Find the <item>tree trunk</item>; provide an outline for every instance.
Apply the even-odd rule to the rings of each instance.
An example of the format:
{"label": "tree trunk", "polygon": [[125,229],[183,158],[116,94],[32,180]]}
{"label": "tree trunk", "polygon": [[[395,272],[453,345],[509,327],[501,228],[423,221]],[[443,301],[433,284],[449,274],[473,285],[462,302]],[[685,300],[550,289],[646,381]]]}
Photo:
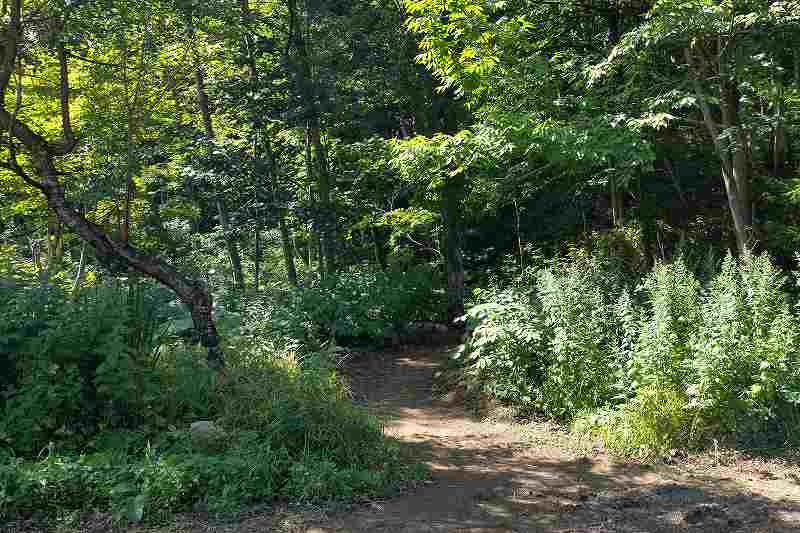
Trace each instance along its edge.
{"label": "tree trunk", "polygon": [[465,278],[461,248],[461,228],[462,222],[461,211],[462,207],[461,203],[464,195],[464,187],[463,178],[459,177],[449,178],[442,190],[442,216],[444,224],[444,247],[445,267],[447,279],[447,318],[451,322],[457,318],[464,315]]}
{"label": "tree trunk", "polygon": [[730,155],[729,179],[725,181],[730,183],[729,200],[730,207],[733,218],[738,249],[742,253],[749,250],[752,231],[752,208],[751,204],[748,147],[747,136],[740,123],[738,110],[740,98],[736,79],[728,76],[723,70],[721,74],[720,87],[720,104],[722,115],[722,126],[734,133],[734,138],[728,150]]}
{"label": "tree trunk", "polygon": [[[623,192],[615,174],[616,170],[611,170],[609,177],[609,189],[611,208],[611,227],[618,228],[623,226]],[[607,39],[607,47],[610,52],[619,42],[622,34],[621,28],[622,24],[622,17],[619,11],[612,9],[606,16],[606,20],[608,28]],[[621,85],[624,80],[621,72],[616,75],[615,81]],[[614,168],[613,159],[610,165],[612,169]]]}
{"label": "tree trunk", "polygon": [[281,237],[286,269],[287,269],[287,278],[291,285],[296,287],[298,283],[296,266],[294,260],[295,256],[293,243],[288,226],[284,217],[281,215],[278,220]]}
{"label": "tree trunk", "polygon": [[217,197],[216,202],[227,248],[233,276],[234,285],[237,290],[245,290],[244,277],[241,258],[238,248],[235,241],[226,204],[223,198]]}
{"label": "tree trunk", "polygon": [[214,139],[215,135],[210,108],[209,98],[205,89],[204,74],[201,66],[197,65],[195,68],[195,86],[198,99],[198,106],[201,112],[201,117],[203,121],[204,130],[210,139]]}
{"label": "tree trunk", "polygon": [[700,72],[706,71],[708,65],[698,66],[690,49],[686,48],[684,52],[689,68],[691,79],[706,127],[721,163],[721,171],[734,227],[734,232],[739,253],[744,254],[750,251],[752,216],[750,200],[749,165],[747,154],[747,138],[739,122],[738,115],[739,96],[736,81],[722,66],[724,62],[720,61],[719,98],[722,118],[720,126],[726,131],[735,133],[731,146],[724,146],[721,140],[719,128],[711,111],[709,100],[705,95],[700,80]]}
{"label": "tree trunk", "polygon": [[73,284],[71,294],[73,300],[77,300],[81,290],[84,276],[85,272],[86,252],[86,242],[84,241],[81,247],[81,251],[77,270],[75,278]]}
{"label": "tree trunk", "polygon": [[46,268],[47,270],[47,279],[61,267],[63,263],[63,225],[52,212],[48,218],[47,260]]}
{"label": "tree trunk", "polygon": [[318,92],[313,72],[313,67],[306,40],[306,31],[310,19],[309,4],[306,4],[306,20],[302,23],[296,0],[288,0],[287,4],[289,19],[288,50],[294,50],[295,54],[291,57],[296,60],[296,86],[300,95],[307,104],[306,145],[306,163],[309,177],[316,177],[318,189],[318,227],[321,243],[321,264],[324,257],[324,273],[333,274],[336,270],[336,256],[334,234],[336,223],[333,212],[331,198],[333,185],[331,181],[326,152],[322,144],[321,137],[320,110],[316,102]]}
{"label": "tree trunk", "polygon": [[[25,149],[37,176],[33,178],[17,163],[13,151],[6,165],[29,185],[41,191],[46,199],[48,208],[54,212],[62,224],[69,228],[95,249],[97,255],[112,258],[160,282],[173,290],[179,298],[189,309],[203,345],[208,351],[209,365],[221,372],[224,367],[224,359],[214,321],[211,295],[202,285],[183,276],[170,266],[157,258],[145,255],[126,243],[113,239],[100,227],[89,220],[67,202],[63,184],[59,180],[60,173],[55,165],[55,157],[69,153],[74,150],[76,144],[69,139],[53,142],[49,142],[26,125],[16,115],[5,108],[8,85],[15,68],[20,41],[23,34],[21,0],[13,0],[8,4],[9,12],[4,31],[0,33],[0,116],[0,127],[18,140]],[[69,124],[69,85],[67,76],[61,76],[61,95],[63,124]]]}
{"label": "tree trunk", "polygon": [[295,264],[295,251],[291,233],[286,221],[282,206],[279,203],[277,174],[275,157],[272,148],[270,139],[266,136],[265,141],[266,152],[269,165],[269,174],[272,193],[273,206],[276,211],[281,239],[288,281],[294,286],[298,285],[296,265]]}
{"label": "tree trunk", "polygon": [[129,242],[131,216],[130,215],[134,192],[133,193],[134,185],[133,179],[135,162],[133,130],[134,129],[133,120],[129,110],[126,135],[127,151],[124,206],[123,211],[123,218],[120,233],[120,240],[123,242]]}
{"label": "tree trunk", "polygon": [[623,214],[623,192],[617,181],[616,177],[613,173],[609,175],[609,182],[611,206],[611,217],[612,227],[619,228],[624,225]]}
{"label": "tree trunk", "polygon": [[[318,252],[318,263],[320,276],[324,277],[325,273],[324,262],[325,258],[321,235],[322,231],[321,226],[321,218],[325,218],[319,214],[319,208],[318,193],[315,197],[312,187],[309,187],[309,200],[314,207],[315,217],[310,232],[311,237]],[[305,149],[304,154],[306,173],[309,180],[313,180],[315,175],[314,168],[312,161],[312,155],[310,127],[307,125],[306,130]],[[311,245],[309,248],[309,260],[311,263]]]}
{"label": "tree trunk", "polygon": [[[189,309],[196,329],[200,337],[202,345],[207,349],[209,365],[220,372],[224,367],[224,359],[213,317],[212,299],[208,291],[199,283],[183,276],[173,268],[157,258],[145,255],[126,243],[111,238],[96,224],[90,221],[67,204],[63,185],[57,179],[58,173],[53,164],[50,153],[41,149],[47,144],[19,121],[15,121],[14,130],[16,136],[22,140],[30,152],[38,173],[38,181],[26,176],[21,168],[16,169],[28,184],[41,190],[47,200],[48,207],[55,212],[61,222],[72,230],[95,249],[98,256],[114,259],[162,283],[174,291],[179,298]],[[4,109],[0,108],[0,123],[6,127],[9,123],[12,116]]]}
{"label": "tree trunk", "polygon": [[521,225],[520,210],[518,202],[516,197],[513,202],[514,209],[515,215],[515,230],[517,239],[517,245],[519,257],[520,272],[524,271],[524,255],[521,232]]}
{"label": "tree trunk", "polygon": [[385,271],[387,268],[386,259],[383,253],[383,247],[380,242],[377,230],[374,225],[371,228],[371,235],[373,246],[374,253],[376,264],[381,270]]}
{"label": "tree trunk", "polygon": [[259,219],[256,224],[254,239],[255,242],[254,247],[254,261],[253,284],[254,289],[258,291],[260,287],[260,277],[261,265],[263,257],[263,250],[261,240],[261,226],[260,215],[258,215]]}
{"label": "tree trunk", "polygon": [[777,177],[783,177],[785,172],[785,168],[787,153],[787,135],[785,121],[783,114],[783,102],[784,94],[783,81],[778,77],[782,75],[776,72],[772,75],[776,77],[775,84],[775,125],[773,129],[772,150],[772,164],[773,174]]}
{"label": "tree trunk", "polygon": [[324,248],[323,241],[319,233],[315,233],[315,243],[317,252],[318,264],[318,273],[321,279],[324,279],[326,276],[325,261],[326,262],[325,252]]}
{"label": "tree trunk", "polygon": [[317,179],[319,197],[320,227],[321,239],[324,252],[327,274],[334,274],[336,270],[336,260],[334,232],[336,226],[331,199],[332,189],[326,151],[322,145],[319,125],[314,121],[310,121],[308,132],[311,144],[315,171]]}
{"label": "tree trunk", "polygon": [[[244,290],[245,284],[241,258],[236,241],[234,240],[228,212],[224,199],[218,196],[216,202],[231,266],[233,275],[234,286],[239,290]],[[206,134],[211,141],[215,138],[215,133],[209,105],[209,100],[205,89],[203,72],[201,67],[197,64],[195,71],[196,90],[198,99],[198,104],[201,114]]]}

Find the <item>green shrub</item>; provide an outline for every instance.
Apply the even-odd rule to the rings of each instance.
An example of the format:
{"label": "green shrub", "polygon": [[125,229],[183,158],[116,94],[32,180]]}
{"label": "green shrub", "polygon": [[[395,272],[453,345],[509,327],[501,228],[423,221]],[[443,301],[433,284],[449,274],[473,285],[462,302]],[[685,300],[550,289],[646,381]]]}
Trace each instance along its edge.
{"label": "green shrub", "polygon": [[698,435],[703,430],[697,425],[697,420],[689,408],[685,395],[665,385],[648,385],[638,390],[635,398],[622,406],[598,410],[580,417],[573,423],[573,431],[580,433],[591,433],[599,435],[610,449],[622,454],[637,457],[644,460],[653,460],[666,455],[674,449],[687,447],[695,443]]}
{"label": "green shrub", "polygon": [[469,308],[465,317],[466,327],[473,332],[468,341],[456,355],[456,360],[462,365],[469,384],[477,387],[503,401],[529,409],[536,405],[538,388],[544,380],[548,361],[540,314],[529,303],[529,296],[517,290],[510,290],[490,296],[490,302]]}
{"label": "green shrub", "polygon": [[615,308],[623,291],[614,272],[595,260],[588,258],[583,261],[575,261],[559,270],[547,269],[540,273],[537,285],[537,292],[544,317],[550,355],[550,364],[540,394],[540,405],[545,414],[570,419],[579,411],[608,404],[618,393],[616,385],[625,371],[627,362],[618,358],[625,326]]}
{"label": "green shrub", "polygon": [[490,301],[470,309],[465,317],[473,335],[460,355],[465,373],[485,391],[504,401],[560,418],[570,418],[582,410],[606,405],[622,394],[620,383],[624,382],[635,331],[635,309],[615,267],[604,260],[576,253],[562,263],[538,270],[533,276],[525,275],[529,281],[527,291],[524,283],[517,283],[517,288],[490,296]]}
{"label": "green shrub", "polygon": [[702,324],[693,342],[692,375],[688,388],[692,404],[722,433],[735,434],[760,431],[766,421],[776,416],[782,403],[796,403],[800,380],[800,353],[798,349],[800,330],[797,316],[791,313],[785,290],[786,278],[771,262],[768,256],[745,256],[737,261],[729,255],[723,263],[721,270],[711,283],[702,305]]}
{"label": "green shrub", "polygon": [[406,271],[392,270],[386,272],[362,270],[338,273],[310,286],[291,289],[273,302],[263,306],[255,317],[251,312],[250,327],[254,330],[259,330],[270,337],[282,336],[297,340],[299,344],[312,348],[320,346],[325,340],[334,339],[341,343],[372,342],[383,337],[387,331],[401,331],[407,323],[416,320],[431,320],[440,317],[441,295],[437,293],[439,281],[437,274],[426,268],[417,268]]}
{"label": "green shrub", "polygon": [[[103,452],[84,455],[65,455],[50,447],[45,452],[46,459],[10,460],[0,466],[0,519],[34,516],[50,518],[72,511],[100,511],[113,513],[119,520],[159,522],[182,510],[202,509],[215,513],[228,513],[247,505],[282,498],[309,501],[344,500],[387,493],[404,480],[417,477],[419,471],[402,466],[397,445],[385,438],[379,422],[348,400],[334,372],[322,356],[301,366],[290,357],[274,359],[259,366],[230,366],[222,385],[201,385],[201,392],[191,391],[192,401],[206,402],[206,412],[221,429],[218,442],[208,443],[194,437],[188,429],[154,432],[145,427],[135,430],[108,430],[95,434],[88,445]],[[164,378],[163,401],[188,385],[176,385],[178,372]]]}
{"label": "green shrub", "polygon": [[146,291],[137,285],[128,288],[104,287],[83,291],[79,299],[73,300],[57,287],[16,290],[9,304],[0,309],[0,351],[13,351],[14,381],[5,387],[0,422],[0,438],[19,455],[35,455],[52,442],[61,447],[82,448],[97,431],[119,428],[130,428],[164,421],[157,400],[162,389],[161,376],[155,368],[154,354],[159,342],[156,323],[165,319],[165,314],[154,310],[160,296],[146,296]]}
{"label": "green shrub", "polygon": [[645,280],[642,287],[646,295],[645,310],[631,366],[632,385],[636,388],[652,385],[679,388],[683,386],[691,372],[689,365],[692,354],[692,341],[697,332],[701,322],[700,299],[700,284],[681,258],[672,263],[657,264],[653,271]]}
{"label": "green shrub", "polygon": [[629,275],[612,260],[574,253],[516,281],[513,289],[492,292],[484,302],[468,311],[466,320],[473,334],[457,358],[470,382],[503,401],[565,420],[581,415],[576,427],[599,433],[609,446],[621,452],[652,458],[675,447],[702,446],[714,438],[765,445],[769,443],[798,442],[800,411],[800,317],[789,301],[785,277],[766,255],[726,259],[705,287],[682,259],[656,266],[633,293],[625,286]]}

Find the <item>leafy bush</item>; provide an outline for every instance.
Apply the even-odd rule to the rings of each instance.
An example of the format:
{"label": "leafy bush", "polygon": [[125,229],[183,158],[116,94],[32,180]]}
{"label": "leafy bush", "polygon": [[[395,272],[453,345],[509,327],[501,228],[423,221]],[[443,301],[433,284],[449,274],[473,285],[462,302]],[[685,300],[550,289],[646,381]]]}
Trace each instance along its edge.
{"label": "leafy bush", "polygon": [[299,344],[311,347],[318,346],[327,339],[335,339],[341,343],[370,342],[383,337],[386,332],[401,331],[407,323],[416,320],[429,320],[439,318],[441,297],[436,292],[438,288],[438,275],[425,268],[418,268],[405,271],[392,270],[385,272],[359,270],[350,272],[341,272],[311,286],[292,289],[261,308],[263,313],[250,323],[257,322],[252,329],[261,331],[269,337],[285,336],[297,340]]}
{"label": "leafy bush", "polygon": [[693,442],[699,429],[696,425],[697,421],[688,408],[686,395],[663,385],[648,385],[638,390],[635,398],[620,406],[597,410],[579,417],[573,425],[573,430],[579,433],[597,433],[607,446],[621,453],[647,460],[652,460],[669,453],[673,450]]}
{"label": "leafy bush", "polygon": [[469,309],[465,318],[467,327],[473,332],[467,343],[455,356],[463,366],[470,385],[479,387],[503,401],[529,409],[536,404],[537,391],[545,378],[544,372],[548,364],[542,331],[541,315],[529,304],[529,297],[523,292],[511,289],[491,296],[489,302],[475,306]]}
{"label": "leafy bush", "polygon": [[616,395],[615,384],[625,369],[626,362],[618,359],[624,325],[618,315],[615,304],[622,294],[615,272],[596,260],[575,261],[568,267],[560,270],[546,269],[540,273],[537,285],[537,292],[545,322],[550,364],[541,391],[540,407],[549,415],[570,418],[582,410],[607,404]]}
{"label": "leafy bush", "polygon": [[598,432],[609,446],[627,454],[654,457],[675,447],[701,445],[711,438],[728,437],[751,442],[758,439],[798,439],[797,422],[800,415],[800,318],[789,302],[785,278],[767,256],[728,257],[707,285],[703,285],[683,260],[658,265],[632,292],[625,269],[601,256],[590,257],[573,253],[559,263],[538,269],[527,284],[518,282],[513,290],[499,291],[466,313],[473,335],[459,356],[465,375],[484,390],[509,403],[567,420],[579,417],[575,427]]}
{"label": "leafy bush", "polygon": [[161,386],[151,358],[157,344],[155,325],[163,317],[137,301],[136,295],[114,287],[104,287],[85,292],[75,302],[57,288],[17,290],[8,305],[0,311],[0,350],[13,353],[15,380],[6,387],[0,422],[0,439],[4,440],[19,454],[35,454],[51,442],[81,446],[97,429],[138,426],[157,406],[155,400]]}
{"label": "leafy bush", "polygon": [[800,405],[800,353],[797,342],[800,334],[797,315],[792,314],[786,297],[784,276],[771,262],[767,255],[758,257],[748,256],[737,261],[730,256],[726,258],[719,273],[712,282],[703,300],[701,326],[694,340],[691,364],[693,375],[688,391],[693,405],[709,420],[714,421],[720,431],[730,433],[758,431],[763,428],[764,422],[776,416],[776,410],[786,403]]}
{"label": "leafy bush", "polygon": [[461,355],[467,375],[481,384],[482,388],[502,400],[539,410],[550,416],[571,418],[578,411],[604,405],[620,393],[617,386],[625,373],[629,347],[632,342],[633,322],[630,300],[618,277],[608,264],[601,260],[576,254],[568,264],[540,269],[531,278],[527,291],[522,284],[515,289],[498,293],[488,302],[470,309],[466,317],[472,336]]}
{"label": "leafy bush", "polygon": [[208,399],[212,415],[223,432],[221,446],[209,446],[193,438],[188,430],[174,430],[155,435],[140,448],[131,450],[129,438],[121,437],[122,446],[87,455],[61,455],[52,449],[45,460],[11,460],[0,466],[0,519],[38,515],[49,517],[73,510],[96,510],[113,512],[119,519],[159,521],[178,511],[200,508],[215,512],[231,512],[245,505],[282,498],[319,501],[343,500],[386,493],[408,478],[420,475],[414,468],[402,466],[397,445],[384,437],[380,423],[346,399],[333,371],[322,365],[302,368],[287,363],[258,368],[230,368],[222,386],[214,389]]}
{"label": "leafy bush", "polygon": [[[0,458],[0,520],[34,516],[49,518],[76,511],[109,511],[122,520],[160,521],[179,511],[200,508],[215,512],[229,512],[248,504],[286,498],[301,500],[333,500],[383,494],[419,472],[401,465],[397,445],[385,438],[379,422],[348,400],[327,356],[306,349],[302,366],[293,352],[252,332],[237,335],[233,325],[225,341],[229,364],[222,382],[205,363],[204,353],[165,334],[144,333],[147,318],[164,321],[182,316],[169,305],[147,309],[125,289],[105,288],[86,292],[74,303],[57,289],[15,293],[10,310],[3,309],[3,350],[14,351],[14,385],[7,387],[0,426],[0,440],[6,446]],[[211,442],[185,428],[198,419],[213,421],[221,430]]]}
{"label": "leafy bush", "polygon": [[652,272],[644,281],[642,289],[646,295],[645,310],[631,366],[632,385],[636,389],[650,385],[670,387],[681,387],[686,381],[690,373],[688,365],[691,355],[692,341],[700,325],[700,284],[681,258],[670,264],[657,264]]}

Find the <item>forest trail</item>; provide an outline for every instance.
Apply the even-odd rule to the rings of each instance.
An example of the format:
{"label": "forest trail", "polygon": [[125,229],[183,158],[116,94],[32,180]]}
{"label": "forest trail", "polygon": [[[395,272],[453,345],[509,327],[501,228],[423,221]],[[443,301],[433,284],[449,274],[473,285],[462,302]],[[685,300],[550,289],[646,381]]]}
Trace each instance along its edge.
{"label": "forest trail", "polygon": [[246,513],[227,523],[207,522],[198,516],[184,515],[172,527],[144,530],[153,533],[522,533],[531,532],[568,533],[748,532],[771,533],[800,531],[800,469],[797,458],[787,460],[722,457],[720,463],[710,455],[683,459],[675,466],[654,467],[616,460],[589,444],[581,453],[567,435],[549,426],[478,420],[468,415],[460,400],[438,398],[434,390],[435,376],[447,355],[439,349],[408,348],[400,352],[357,354],[344,364],[343,373],[349,377],[355,401],[366,403],[386,424],[386,432],[405,442],[408,454],[430,465],[430,481],[386,501],[359,504],[347,511],[332,512],[325,509],[285,509]]}
{"label": "forest trail", "polygon": [[774,462],[735,461],[725,466],[701,465],[674,467],[652,467],[614,461],[597,448],[581,455],[563,444],[566,437],[546,428],[472,419],[459,402],[436,398],[433,390],[434,376],[446,355],[422,348],[400,353],[369,354],[352,359],[347,365],[355,398],[364,401],[387,422],[386,432],[408,443],[431,468],[431,480],[407,494],[302,524],[274,524],[278,530],[309,533],[526,532],[583,532],[740,531],[757,532],[800,531],[800,479],[779,469]]}

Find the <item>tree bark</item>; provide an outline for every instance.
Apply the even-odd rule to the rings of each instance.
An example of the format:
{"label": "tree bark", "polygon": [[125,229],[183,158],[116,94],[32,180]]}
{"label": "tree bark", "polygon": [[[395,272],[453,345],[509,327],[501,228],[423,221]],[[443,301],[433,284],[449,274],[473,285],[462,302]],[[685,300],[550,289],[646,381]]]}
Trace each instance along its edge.
{"label": "tree bark", "polygon": [[[58,173],[46,148],[46,142],[17,120],[13,127],[16,136],[23,142],[30,152],[32,161],[37,171],[37,179],[30,178],[20,166],[13,169],[30,185],[42,191],[47,200],[48,207],[55,212],[61,222],[70,228],[95,249],[97,255],[116,260],[160,282],[170,288],[189,309],[203,346],[207,349],[209,365],[220,372],[224,367],[224,359],[214,321],[212,300],[210,294],[200,283],[185,277],[173,268],[157,258],[145,255],[128,244],[110,237],[96,224],[87,219],[66,202],[64,186],[57,180]],[[0,107],[0,124],[7,125],[12,117],[4,108]]]}
{"label": "tree bark", "polygon": [[[234,285],[238,290],[244,290],[245,284],[241,258],[236,241],[234,240],[227,206],[223,198],[217,196],[216,203],[232,270]],[[197,65],[195,68],[195,83],[198,100],[198,104],[201,114],[206,134],[211,141],[215,138],[215,133],[207,94],[205,88],[203,72],[201,66]]]}
{"label": "tree bark", "polygon": [[738,121],[739,96],[735,80],[723,70],[720,74],[719,91],[719,98],[722,118],[720,126],[728,133],[733,132],[734,139],[730,146],[724,146],[720,137],[721,133],[710,108],[709,101],[703,91],[700,79],[700,70],[690,49],[685,47],[684,52],[689,67],[691,80],[704,122],[721,163],[722,177],[733,222],[738,251],[742,254],[748,253],[750,249],[752,218],[750,200],[749,163],[746,150],[747,142],[746,136]]}
{"label": "tree bark", "polygon": [[609,174],[609,182],[611,206],[611,216],[612,226],[616,228],[622,227],[624,223],[623,216],[623,192],[617,180],[617,177],[613,174]]}
{"label": "tree bark", "polygon": [[444,225],[445,268],[447,279],[447,318],[451,322],[464,314],[465,279],[461,249],[462,201],[464,194],[464,187],[463,176],[450,177],[442,189],[442,214]]}
{"label": "tree bark", "polygon": [[371,235],[376,264],[380,269],[384,271],[387,269],[386,258],[383,252],[383,247],[379,239],[378,232],[374,225],[371,228]]}
{"label": "tree bark", "polygon": [[[34,131],[5,108],[5,95],[16,63],[20,40],[23,34],[21,19],[21,0],[11,0],[8,22],[0,37],[0,127],[23,145],[37,176],[32,178],[17,162],[13,154],[11,158],[4,166],[19,175],[28,185],[40,190],[46,199],[48,208],[54,212],[62,224],[68,227],[95,249],[97,255],[114,259],[160,282],[170,288],[189,309],[203,346],[208,350],[209,365],[221,372],[224,367],[224,359],[213,317],[212,297],[202,285],[185,277],[160,259],[143,254],[128,244],[112,238],[100,227],[89,220],[67,202],[63,185],[59,180],[60,173],[55,165],[55,156],[65,154],[74,149],[75,143],[50,143]],[[62,113],[69,114],[69,107],[62,107]],[[64,92],[69,92],[68,82],[65,82]],[[64,124],[70,121],[66,116]]]}
{"label": "tree bark", "polygon": [[204,73],[202,67],[198,64],[195,68],[195,86],[198,99],[198,106],[201,112],[201,117],[203,121],[204,130],[209,138],[212,139],[215,137],[209,99],[205,88]]}
{"label": "tree bark", "polygon": [[73,284],[71,294],[73,300],[77,300],[81,290],[84,276],[85,272],[85,264],[86,260],[85,256],[86,252],[86,242],[84,241],[81,247],[81,251],[77,270],[75,278]]}
{"label": "tree bark", "polygon": [[260,214],[258,214],[255,230],[254,239],[254,261],[253,284],[254,289],[258,291],[260,287],[260,277],[261,265],[263,257],[263,250],[261,240],[261,232],[262,230]]}
{"label": "tree bark", "polygon": [[297,272],[295,262],[295,251],[291,233],[289,228],[283,211],[283,207],[279,204],[276,162],[269,137],[265,137],[265,145],[269,166],[269,173],[273,204],[276,211],[281,239],[284,258],[288,281],[294,286],[298,286]]}
{"label": "tree bark", "polygon": [[[319,208],[318,193],[315,198],[312,187],[309,187],[309,200],[314,207],[315,216],[311,231],[315,245],[318,251],[318,267],[320,278],[325,276],[325,252],[323,245],[321,223],[320,218],[324,218],[318,214]],[[306,131],[306,138],[304,155],[305,159],[306,172],[309,179],[314,179],[315,175],[312,160],[312,153],[310,128],[307,124]],[[309,260],[311,260],[311,254],[309,254]]]}
{"label": "tree bark", "polygon": [[331,199],[332,189],[326,151],[322,145],[319,125],[312,122],[308,130],[311,141],[313,157],[317,178],[319,196],[320,226],[321,239],[324,250],[326,269],[327,274],[334,274],[336,270],[336,259],[334,233],[336,224],[334,217]]}
{"label": "tree bark", "polygon": [[775,100],[775,125],[773,129],[772,150],[772,166],[773,174],[777,177],[783,177],[785,172],[787,153],[787,136],[785,120],[783,110],[784,86],[782,75],[778,72],[774,72]]}
{"label": "tree bark", "polygon": [[[326,151],[321,142],[321,114],[316,101],[317,91],[304,29],[299,22],[300,18],[296,0],[288,0],[289,27],[288,46],[287,51],[294,50],[297,63],[295,71],[298,91],[307,104],[306,114],[307,148],[306,158],[307,168],[316,179],[318,190],[318,225],[320,233],[322,255],[325,265],[324,270],[328,275],[336,272],[336,257],[334,233],[336,225],[331,200],[333,184],[330,175]],[[313,164],[309,165],[309,149],[310,145]]]}
{"label": "tree bark", "polygon": [[234,285],[237,290],[245,290],[245,285],[241,257],[235,241],[226,204],[223,197],[217,196],[216,203],[223,231],[232,271]]}

